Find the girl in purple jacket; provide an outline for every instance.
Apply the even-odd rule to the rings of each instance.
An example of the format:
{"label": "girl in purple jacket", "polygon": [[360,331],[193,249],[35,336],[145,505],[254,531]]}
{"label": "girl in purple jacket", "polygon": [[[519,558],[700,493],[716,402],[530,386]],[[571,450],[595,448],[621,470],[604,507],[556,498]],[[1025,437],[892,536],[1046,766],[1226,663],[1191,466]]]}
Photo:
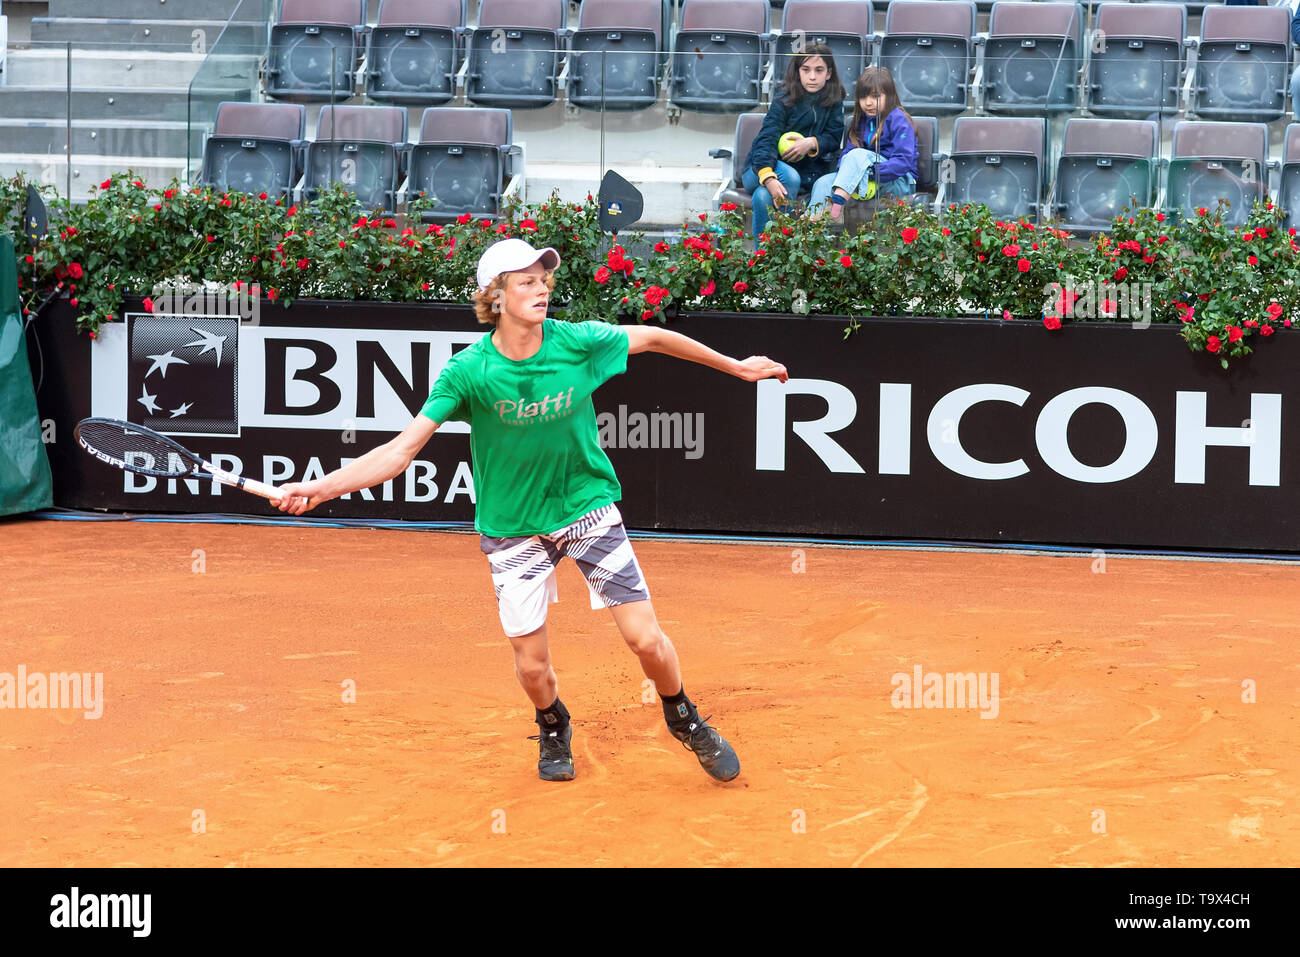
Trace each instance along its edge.
{"label": "girl in purple jacket", "polygon": [[817,216],[825,214],[829,199],[829,215],[838,220],[848,198],[871,198],[870,184],[875,183],[881,192],[897,196],[914,193],[917,173],[918,149],[915,128],[911,118],[901,106],[892,76],[887,68],[868,66],[856,81],[854,113],[840,157],[837,171],[820,177],[814,184],[809,207]]}

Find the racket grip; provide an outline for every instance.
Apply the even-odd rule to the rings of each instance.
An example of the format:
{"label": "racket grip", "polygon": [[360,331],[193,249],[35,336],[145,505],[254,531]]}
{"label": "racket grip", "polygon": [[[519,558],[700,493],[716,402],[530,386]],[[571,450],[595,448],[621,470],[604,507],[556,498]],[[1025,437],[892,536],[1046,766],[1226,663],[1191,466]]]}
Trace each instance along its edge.
{"label": "racket grip", "polygon": [[230,485],[271,500],[277,500],[283,498],[282,493],[278,488],[256,480],[224,471],[213,466],[209,463],[203,462],[201,466],[218,480],[224,484]]}

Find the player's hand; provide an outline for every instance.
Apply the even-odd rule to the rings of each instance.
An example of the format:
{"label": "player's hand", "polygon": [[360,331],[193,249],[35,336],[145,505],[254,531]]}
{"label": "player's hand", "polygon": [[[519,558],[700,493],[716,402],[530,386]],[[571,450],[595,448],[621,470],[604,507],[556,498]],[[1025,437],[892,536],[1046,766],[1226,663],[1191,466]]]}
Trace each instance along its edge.
{"label": "player's hand", "polygon": [[752,356],[740,362],[736,375],[746,381],[756,381],[774,377],[783,383],[787,381],[789,377],[785,366],[772,360],[765,356]]}
{"label": "player's hand", "polygon": [[773,202],[774,206],[778,207],[789,197],[784,187],[776,177],[769,177],[762,185],[768,190]]}
{"label": "player's hand", "polygon": [[301,483],[288,483],[279,487],[283,497],[277,501],[273,500],[272,505],[289,514],[301,515],[333,497],[326,493],[320,480]]}

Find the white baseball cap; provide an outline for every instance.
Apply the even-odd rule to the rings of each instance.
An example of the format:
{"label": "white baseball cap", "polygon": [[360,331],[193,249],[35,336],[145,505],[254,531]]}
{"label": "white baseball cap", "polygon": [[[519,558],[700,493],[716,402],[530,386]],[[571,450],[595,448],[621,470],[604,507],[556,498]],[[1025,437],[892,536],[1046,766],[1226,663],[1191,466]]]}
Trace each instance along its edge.
{"label": "white baseball cap", "polygon": [[477,269],[477,281],[480,289],[485,289],[499,274],[525,269],[540,261],[547,270],[555,270],[560,263],[560,258],[556,250],[551,247],[537,249],[523,239],[513,238],[500,241],[489,247],[480,258]]}

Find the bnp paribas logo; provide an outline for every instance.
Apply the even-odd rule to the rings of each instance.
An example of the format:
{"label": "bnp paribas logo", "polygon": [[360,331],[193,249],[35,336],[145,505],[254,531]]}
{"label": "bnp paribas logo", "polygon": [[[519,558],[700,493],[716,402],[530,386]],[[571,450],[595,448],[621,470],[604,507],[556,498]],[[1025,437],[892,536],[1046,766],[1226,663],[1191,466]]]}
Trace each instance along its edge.
{"label": "bnp paribas logo", "polygon": [[237,375],[239,317],[213,317],[174,315],[135,315],[130,323],[127,383],[128,393],[128,419],[158,432],[175,435],[239,435]]}

